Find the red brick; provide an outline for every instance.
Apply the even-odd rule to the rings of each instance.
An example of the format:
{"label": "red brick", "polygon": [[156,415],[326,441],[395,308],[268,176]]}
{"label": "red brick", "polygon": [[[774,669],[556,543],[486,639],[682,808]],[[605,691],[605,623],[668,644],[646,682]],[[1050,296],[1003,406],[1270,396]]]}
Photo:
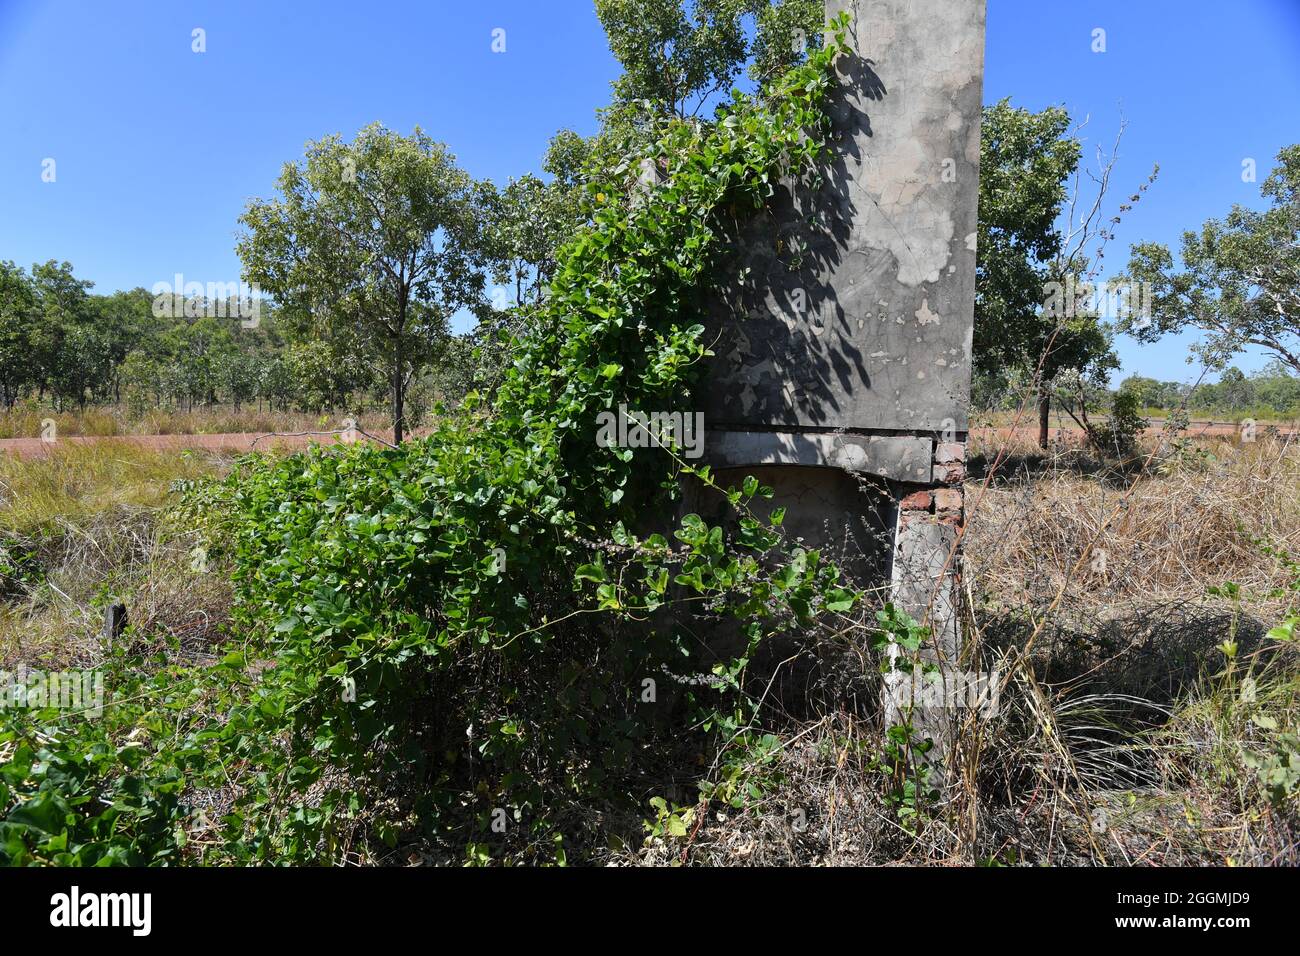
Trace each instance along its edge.
{"label": "red brick", "polygon": [[902,499],[900,503],[900,509],[907,511],[929,511],[932,504],[933,499],[930,493],[926,491],[916,491]]}
{"label": "red brick", "polygon": [[936,483],[957,484],[965,480],[965,467],[960,463],[952,464],[936,464],[933,468],[932,480]]}
{"label": "red brick", "polygon": [[961,512],[963,503],[962,493],[959,489],[941,488],[935,491],[934,496],[936,511],[940,514],[957,514]]}

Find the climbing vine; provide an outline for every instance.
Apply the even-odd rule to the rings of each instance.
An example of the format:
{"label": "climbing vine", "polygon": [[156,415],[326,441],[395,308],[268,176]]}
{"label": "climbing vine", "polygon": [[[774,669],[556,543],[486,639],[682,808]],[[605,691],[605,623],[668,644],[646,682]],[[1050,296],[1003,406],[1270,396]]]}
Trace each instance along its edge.
{"label": "climbing vine", "polygon": [[[826,148],[827,108],[846,24],[840,19],[826,43],[757,98],[734,94],[712,124],[669,120],[588,192],[591,220],[561,252],[549,292],[494,396],[473,396],[429,436],[394,448],[317,449],[285,459],[246,457],[225,481],[187,487],[176,520],[204,535],[211,562],[229,562],[237,590],[231,642],[217,667],[156,676],[102,722],[52,728],[39,712],[0,734],[13,755],[0,771],[0,856],[11,861],[162,861],[184,852],[210,859],[325,861],[350,853],[359,832],[381,847],[419,839],[476,863],[501,858],[564,862],[568,846],[596,825],[577,808],[592,800],[639,817],[651,806],[646,771],[726,763],[725,750],[755,741],[744,676],[751,653],[770,633],[852,610],[857,597],[820,555],[786,542],[780,510],[759,519],[749,505],[770,492],[752,478],[725,488],[707,468],[687,464],[672,447],[608,448],[596,442],[598,416],[614,409],[689,409],[708,349],[702,321],[712,274],[727,267],[731,221],[766,204],[782,177],[811,175]],[[733,519],[718,527],[693,514],[651,525],[678,512],[684,482],[728,501]],[[731,619],[743,638],[740,654],[718,658],[682,623]],[[187,719],[163,734],[158,712],[184,704]],[[159,727],[122,751],[119,736],[140,725]],[[97,803],[107,792],[119,808],[107,822]],[[658,172],[654,186],[635,186],[647,163]]]}

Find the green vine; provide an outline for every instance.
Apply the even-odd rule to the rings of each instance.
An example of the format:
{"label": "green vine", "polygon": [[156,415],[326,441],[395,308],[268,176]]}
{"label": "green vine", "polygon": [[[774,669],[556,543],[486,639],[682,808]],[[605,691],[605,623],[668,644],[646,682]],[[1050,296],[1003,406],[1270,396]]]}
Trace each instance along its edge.
{"label": "green vine", "polygon": [[[826,111],[847,22],[839,19],[828,42],[757,98],[735,94],[712,124],[669,121],[588,194],[591,222],[562,250],[551,288],[494,397],[474,396],[426,438],[391,448],[316,449],[287,459],[245,458],[226,481],[189,488],[177,520],[204,532],[210,562],[231,562],[237,598],[231,646],[218,667],[157,675],[127,703],[115,687],[105,721],[56,727],[36,713],[0,732],[0,859],[16,862],[161,862],[185,854],[207,860],[336,861],[348,853],[359,830],[382,850],[408,840],[445,847],[475,864],[501,859],[563,863],[571,838],[590,839],[583,801],[641,813],[650,805],[646,770],[713,763],[726,789],[728,748],[751,746],[755,706],[743,693],[749,656],[768,634],[852,610],[858,597],[819,554],[787,545],[780,512],[759,520],[748,505],[770,491],[751,478],[731,489],[666,448],[602,448],[596,441],[598,415],[619,408],[689,410],[707,350],[702,322],[711,274],[726,267],[734,217],[765,206],[781,177],[809,174],[825,153]],[[713,527],[693,513],[662,533],[645,527],[647,515],[669,514],[690,480],[731,503],[735,523]],[[697,622],[734,619],[745,637],[745,653],[715,661],[679,627],[684,614]],[[121,765],[119,741],[135,727],[156,724],[180,701],[189,709],[175,732],[138,735],[130,769]],[[100,758],[71,785],[62,770],[88,746]],[[96,801],[129,781],[132,794],[107,820]],[[659,182],[646,193],[632,185],[646,158],[659,170]],[[200,798],[216,793],[222,811],[209,813]],[[60,800],[45,816],[33,809]]]}

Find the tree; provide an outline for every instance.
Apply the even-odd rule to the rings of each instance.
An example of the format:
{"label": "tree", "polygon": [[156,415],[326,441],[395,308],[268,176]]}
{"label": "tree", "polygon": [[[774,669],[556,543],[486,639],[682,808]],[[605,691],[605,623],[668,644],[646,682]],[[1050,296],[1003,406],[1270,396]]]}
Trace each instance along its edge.
{"label": "tree", "polygon": [[458,167],[451,152],[418,129],[406,137],[372,123],[349,144],[334,136],[309,144],[303,164],[286,164],[277,183],[280,199],[251,201],[240,220],[245,229],[237,246],[248,277],[276,299],[291,320],[311,322],[326,334],[347,336],[387,375],[392,396],[394,441],[401,443],[406,428],[405,395],[410,381],[445,344],[449,319],[458,309],[481,303],[487,254],[479,225],[484,190]]}
{"label": "tree", "polygon": [[1216,406],[1232,411],[1244,410],[1254,405],[1254,390],[1251,382],[1239,368],[1229,366],[1223,372],[1215,389]]}
{"label": "tree", "polygon": [[[591,142],[572,130],[562,128],[550,139],[543,163],[543,170],[553,177],[553,182],[566,196],[572,204],[580,201],[572,195],[586,183],[585,168],[590,157],[592,146]],[[574,205],[575,212],[579,206]]]}
{"label": "tree", "polygon": [[24,269],[9,261],[0,261],[0,390],[6,407],[12,408],[23,389],[33,381],[33,364],[31,350],[31,342],[37,314],[37,302],[34,288]]}
{"label": "tree", "polygon": [[551,140],[543,162],[543,170],[552,176],[549,182],[531,174],[510,180],[504,189],[487,189],[487,234],[495,281],[512,284],[516,306],[527,301],[540,302],[545,288],[554,274],[556,249],[587,219],[583,198],[584,166],[591,154],[591,143],[571,130],[561,130]]}
{"label": "tree", "polygon": [[1167,333],[1196,328],[1206,335],[1193,349],[1211,368],[1221,368],[1248,345],[1262,348],[1296,372],[1300,372],[1300,147],[1300,143],[1280,150],[1276,165],[1261,187],[1261,195],[1271,203],[1262,212],[1235,205],[1225,220],[1209,219],[1198,233],[1189,231],[1182,236],[1181,269],[1176,266],[1167,246],[1153,242],[1134,245],[1128,271],[1132,280],[1151,284],[1153,310],[1149,322],[1127,322],[1123,327],[1141,341],[1153,341]]}
{"label": "tree", "polygon": [[1293,374],[1288,373],[1286,366],[1280,360],[1274,359],[1263,369],[1252,375],[1255,393],[1258,402],[1278,413],[1291,413],[1300,412],[1300,379]]}
{"label": "tree", "polygon": [[118,376],[128,410],[132,414],[143,414],[152,406],[163,406],[165,399],[162,381],[162,371],[158,362],[143,351],[137,350],[128,353],[118,370]]}
{"label": "tree", "polygon": [[32,287],[36,298],[38,319],[28,339],[38,389],[43,393],[48,387],[60,408],[69,399],[84,407],[88,392],[101,388],[108,379],[110,371],[107,338],[95,326],[95,315],[89,292],[94,283],[76,278],[71,263],[51,260],[32,267]]}
{"label": "tree", "polygon": [[121,368],[129,354],[143,344],[152,336],[157,323],[151,311],[153,297],[143,287],[90,298],[94,325],[103,337],[107,348],[108,370],[108,387],[114,402],[121,399]]}
{"label": "tree", "polygon": [[187,411],[192,411],[194,404],[211,404],[217,400],[217,390],[221,380],[219,370],[228,355],[236,351],[234,334],[223,319],[204,317],[191,321],[182,320],[165,334],[164,339],[171,361],[173,387],[178,388],[177,397],[185,402]]}
{"label": "tree", "polygon": [[586,219],[583,187],[586,180],[582,171],[591,154],[591,144],[572,130],[560,130],[552,138],[541,167],[551,176],[549,183],[529,172],[508,182],[502,190],[486,189],[487,238],[496,281],[512,285],[516,304],[541,302],[543,291],[555,273],[555,251]]}
{"label": "tree", "polygon": [[112,379],[111,341],[108,336],[88,323],[78,322],[64,328],[60,337],[58,363],[50,382],[51,388],[59,402],[72,401],[84,410],[88,399],[102,396]]}
{"label": "tree", "polygon": [[747,61],[753,58],[751,74],[760,81],[781,71],[798,60],[805,42],[812,41],[824,25],[823,0],[596,0],[596,12],[606,32],[610,47],[625,71],[614,83],[614,111],[637,104],[684,118],[697,116],[714,95],[725,94],[738,79]]}
{"label": "tree", "polygon": [[491,194],[489,198],[489,218],[493,258],[498,261],[494,277],[497,282],[508,283],[513,286],[514,304],[521,304],[531,296],[539,299],[544,278],[542,267],[551,254],[551,230],[547,221],[547,186],[542,180],[530,173],[510,181],[504,188]]}
{"label": "tree", "polygon": [[236,414],[241,410],[243,403],[255,397],[261,372],[261,362],[258,356],[235,347],[218,353],[214,360],[214,379],[218,390],[226,395],[233,404]]}
{"label": "tree", "polygon": [[[1088,196],[1081,187],[1081,147],[1066,110],[1053,106],[1035,114],[1004,100],[985,108],[982,129],[973,364],[976,376],[984,380],[1005,378],[1009,370],[1031,373],[1037,392],[1040,446],[1047,448],[1051,405],[1054,395],[1069,413],[1085,422],[1088,396],[1098,394],[1117,365],[1109,328],[1085,292],[1096,278],[1117,216],[1105,221],[1102,211],[1116,154],[1099,155],[1099,171],[1088,173],[1095,188]],[[1118,211],[1130,210],[1151,180]]]}
{"label": "tree", "polygon": [[1044,307],[1045,291],[1062,263],[1063,239],[1057,224],[1067,197],[1067,182],[1078,170],[1081,151],[1080,141],[1068,134],[1071,124],[1068,112],[1057,106],[1036,113],[1012,106],[1008,98],[984,109],[981,131],[981,156],[973,362],[976,375],[992,376],[1008,368],[1032,372],[1037,384],[1040,446],[1046,447],[1053,379],[1063,372],[1082,367],[1099,344],[1093,324],[1073,310],[1068,318]]}
{"label": "tree", "polygon": [[1134,396],[1140,407],[1147,408],[1163,408],[1168,407],[1166,403],[1167,393],[1165,384],[1153,378],[1146,377],[1134,374],[1127,377],[1120,383],[1119,390]]}
{"label": "tree", "polygon": [[1059,256],[1063,240],[1055,225],[1066,197],[1066,183],[1079,165],[1080,143],[1067,135],[1071,123],[1067,111],[1055,106],[1036,113],[1012,106],[1007,98],[985,109],[982,120],[973,359],[976,373],[995,373],[1004,367],[1020,368],[1037,363],[1046,325],[1041,314],[1048,264]]}

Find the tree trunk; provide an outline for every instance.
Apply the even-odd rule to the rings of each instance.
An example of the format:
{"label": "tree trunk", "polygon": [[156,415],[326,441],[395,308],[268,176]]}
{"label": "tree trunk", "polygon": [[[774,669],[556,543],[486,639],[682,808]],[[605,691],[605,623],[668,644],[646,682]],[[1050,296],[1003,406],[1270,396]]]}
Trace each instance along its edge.
{"label": "tree trunk", "polygon": [[1046,450],[1049,444],[1049,425],[1051,398],[1049,389],[1040,388],[1038,399],[1039,427],[1039,433],[1038,442],[1041,449]]}
{"label": "tree trunk", "polygon": [[401,444],[403,440],[404,424],[404,354],[402,338],[400,334],[394,338],[394,360],[392,390],[393,394],[393,426],[394,444]]}

